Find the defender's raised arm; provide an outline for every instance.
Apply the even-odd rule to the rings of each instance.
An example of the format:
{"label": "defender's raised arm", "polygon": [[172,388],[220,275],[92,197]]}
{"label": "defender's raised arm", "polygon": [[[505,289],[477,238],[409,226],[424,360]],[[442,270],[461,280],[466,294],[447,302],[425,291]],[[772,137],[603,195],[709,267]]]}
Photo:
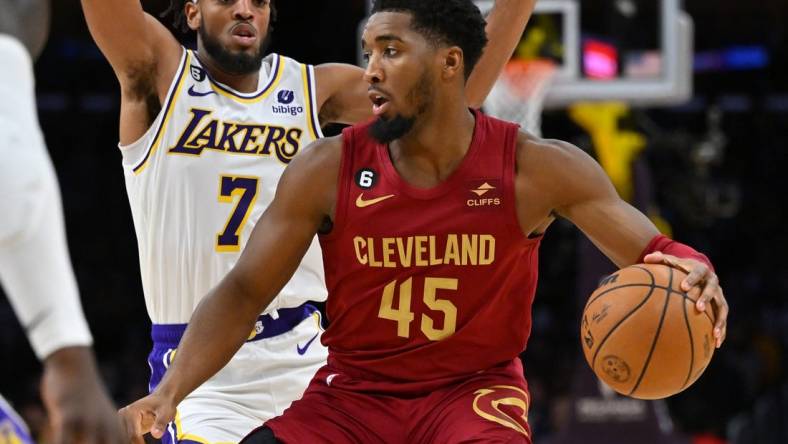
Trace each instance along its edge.
{"label": "defender's raised arm", "polygon": [[139,0],[82,0],[82,5],[89,29],[98,46],[111,65],[120,83],[122,96],[120,137],[121,143],[127,144],[139,138],[145,131],[157,114],[171,81],[177,70],[182,48],[172,34],[155,18],[144,12]]}
{"label": "defender's raised arm", "polygon": [[155,18],[143,11],[140,0],[82,0],[83,11],[91,34],[122,82],[126,78],[138,77],[142,72],[150,69],[163,70],[167,66],[156,66],[157,62],[172,59],[171,74],[175,72],[180,46],[177,41],[167,29]]}
{"label": "defender's raised arm", "polygon": [[525,27],[533,12],[537,0],[496,0],[495,5],[486,18],[487,23],[485,30],[488,38],[488,42],[477,65],[472,72],[466,84],[466,97],[470,106],[474,108],[480,108],[500,75],[504,67],[511,57],[524,32]]}

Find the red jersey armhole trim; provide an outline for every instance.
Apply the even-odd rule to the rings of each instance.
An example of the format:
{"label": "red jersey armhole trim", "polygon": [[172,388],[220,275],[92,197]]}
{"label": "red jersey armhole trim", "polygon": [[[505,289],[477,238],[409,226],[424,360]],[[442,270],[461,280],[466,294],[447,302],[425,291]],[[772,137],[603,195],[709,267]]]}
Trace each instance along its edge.
{"label": "red jersey armhole trim", "polygon": [[353,159],[352,159],[355,128],[352,127],[342,132],[342,150],[340,162],[339,175],[337,181],[337,195],[335,213],[332,222],[332,229],[329,233],[323,234],[319,234],[319,238],[323,240],[330,241],[336,237],[343,231],[347,215],[347,204],[350,193],[349,189],[351,181],[347,170],[351,168],[353,164]]}
{"label": "red jersey armhole trim", "polygon": [[519,130],[519,125],[512,124],[506,126],[506,131],[503,168],[502,174],[506,196],[505,208],[509,215],[509,223],[508,224],[511,234],[527,242],[535,242],[540,240],[541,236],[534,238],[529,238],[521,229],[517,212],[517,199],[515,186],[517,170],[517,137]]}

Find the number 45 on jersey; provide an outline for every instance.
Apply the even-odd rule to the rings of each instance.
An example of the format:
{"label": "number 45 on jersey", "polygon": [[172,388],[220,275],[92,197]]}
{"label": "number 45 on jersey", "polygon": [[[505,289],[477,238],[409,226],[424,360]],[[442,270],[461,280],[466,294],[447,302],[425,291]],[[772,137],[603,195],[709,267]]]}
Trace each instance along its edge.
{"label": "number 45 on jersey", "polygon": [[[426,277],[424,282],[423,301],[428,308],[437,312],[443,312],[443,328],[436,328],[436,320],[431,316],[425,313],[421,315],[420,323],[421,331],[429,340],[438,341],[450,336],[456,331],[457,315],[457,308],[449,299],[437,299],[437,291],[442,290],[456,291],[458,287],[458,279]],[[399,287],[399,299],[398,308],[393,308],[394,298],[398,281],[393,281],[386,285],[384,289],[379,310],[379,318],[397,322],[397,336],[405,338],[410,338],[410,324],[415,318],[415,313],[411,312],[412,284],[413,278],[407,278]]]}

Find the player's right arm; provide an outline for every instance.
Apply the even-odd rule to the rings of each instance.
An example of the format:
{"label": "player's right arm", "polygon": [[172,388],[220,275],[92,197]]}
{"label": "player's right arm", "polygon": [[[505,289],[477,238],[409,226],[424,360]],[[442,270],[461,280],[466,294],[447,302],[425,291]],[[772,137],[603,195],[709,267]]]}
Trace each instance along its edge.
{"label": "player's right arm", "polygon": [[265,309],[291,277],[324,221],[333,214],[342,147],[340,137],[317,140],[291,162],[279,182],[275,198],[257,223],[237,263],[224,279],[201,301],[191,318],[174,360],[157,389],[150,395],[121,410],[127,433],[132,441],[141,443],[143,434],[149,431],[157,438],[161,437],[167,425],[174,417],[177,405],[192,391],[218,371],[228,362],[248,337],[259,314]]}
{"label": "player's right arm", "polygon": [[122,96],[120,139],[123,144],[131,143],[145,133],[152,120],[150,100],[158,100],[159,106],[165,97],[170,84],[177,70],[182,50],[181,46],[170,32],[155,18],[143,11],[140,0],[81,0],[82,6],[90,32],[100,49],[111,65],[120,83]]}

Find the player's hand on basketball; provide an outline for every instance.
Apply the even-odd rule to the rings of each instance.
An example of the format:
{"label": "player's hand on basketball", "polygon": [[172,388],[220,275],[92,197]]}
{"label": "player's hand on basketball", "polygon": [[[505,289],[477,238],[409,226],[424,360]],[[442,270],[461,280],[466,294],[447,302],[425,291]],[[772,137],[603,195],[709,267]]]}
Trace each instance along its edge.
{"label": "player's hand on basketball", "polygon": [[685,272],[687,276],[681,284],[681,288],[692,297],[697,297],[696,304],[697,311],[705,311],[706,304],[711,303],[715,313],[716,320],[713,333],[716,340],[716,347],[719,348],[726,337],[727,318],[729,309],[716,273],[704,263],[690,258],[680,258],[660,252],[656,252],[645,256],[644,262],[655,264],[665,264]]}
{"label": "player's hand on basketball", "polygon": [[119,410],[119,414],[127,435],[127,441],[136,444],[144,444],[143,434],[150,433],[155,439],[160,439],[166,431],[168,424],[174,420],[176,409],[175,403],[171,400],[155,392]]}
{"label": "player's hand on basketball", "polygon": [[89,443],[107,443],[118,444],[123,443],[124,439],[114,406],[106,394],[97,371],[92,353],[88,347],[67,347],[54,352],[45,361],[44,375],[42,381],[42,397],[47,409],[54,432],[54,444]]}

